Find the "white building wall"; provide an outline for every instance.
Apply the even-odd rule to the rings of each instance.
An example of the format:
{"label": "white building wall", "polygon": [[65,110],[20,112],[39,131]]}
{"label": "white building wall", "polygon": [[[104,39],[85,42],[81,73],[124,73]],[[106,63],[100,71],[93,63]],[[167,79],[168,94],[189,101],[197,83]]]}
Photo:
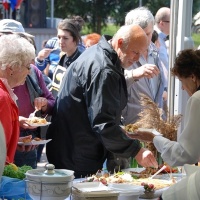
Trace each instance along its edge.
{"label": "white building wall", "polygon": [[47,40],[51,38],[56,36],[57,35],[57,31],[56,29],[44,28],[25,28],[25,30],[26,32],[31,34],[35,36],[34,40],[35,38],[35,40],[37,51],[37,53],[41,50],[42,46],[42,42],[45,40]]}

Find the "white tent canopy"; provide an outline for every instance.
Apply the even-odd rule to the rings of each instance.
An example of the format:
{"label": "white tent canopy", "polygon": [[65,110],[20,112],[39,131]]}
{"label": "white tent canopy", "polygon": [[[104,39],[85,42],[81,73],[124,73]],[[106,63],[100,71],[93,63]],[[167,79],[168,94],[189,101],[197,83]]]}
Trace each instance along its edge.
{"label": "white tent canopy", "polygon": [[[193,0],[171,0],[171,13],[170,22],[171,20],[170,27],[170,40],[169,45],[170,43],[169,56],[169,62],[170,68],[173,67],[174,62],[175,58],[179,51],[185,49],[194,47],[194,44],[191,36],[192,24],[192,12]],[[183,114],[184,116],[185,111],[186,103],[188,99],[188,94],[187,96],[186,92],[182,91],[180,81],[172,77],[169,69],[168,97],[168,101],[169,113],[170,115]],[[182,123],[179,131],[181,131],[183,127]]]}

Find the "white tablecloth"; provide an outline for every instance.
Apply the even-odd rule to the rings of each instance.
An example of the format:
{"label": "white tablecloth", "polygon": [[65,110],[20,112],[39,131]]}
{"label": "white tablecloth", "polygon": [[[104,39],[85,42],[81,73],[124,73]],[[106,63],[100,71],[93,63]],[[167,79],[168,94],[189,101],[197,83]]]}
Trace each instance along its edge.
{"label": "white tablecloth", "polygon": [[[153,200],[157,200],[159,198],[153,198],[155,199],[150,199]],[[66,198],[68,199],[64,199],[66,200],[70,200],[70,197]],[[139,200],[145,200],[147,199],[143,199],[139,198]]]}

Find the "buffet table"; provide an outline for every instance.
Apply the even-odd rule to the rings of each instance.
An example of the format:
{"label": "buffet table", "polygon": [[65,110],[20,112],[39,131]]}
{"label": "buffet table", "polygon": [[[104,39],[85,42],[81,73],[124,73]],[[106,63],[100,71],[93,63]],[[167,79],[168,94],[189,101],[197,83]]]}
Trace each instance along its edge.
{"label": "buffet table", "polygon": [[[64,199],[67,200],[71,200],[69,196],[68,198]],[[150,199],[153,200],[158,200],[158,198],[153,198],[155,199]],[[139,200],[147,200],[145,199],[139,198]]]}
{"label": "buffet table", "polygon": [[[111,199],[124,199],[122,200],[128,199],[126,200],[134,199],[143,200],[147,199],[158,200],[158,197],[162,195],[163,189],[155,191],[154,195],[151,197],[146,197],[144,193],[143,194],[143,190],[142,186],[126,184],[111,184],[108,186],[106,186],[100,182],[84,182],[86,183],[80,182],[83,180],[81,179],[76,179],[73,181],[74,189],[72,187],[72,193],[75,200],[80,199],[78,198],[85,199],[90,199],[90,197],[93,199],[104,199],[102,198]],[[114,191],[114,193],[111,192],[107,193],[107,188],[103,187],[107,187],[111,189],[111,191]],[[70,195],[69,197],[64,200],[72,200],[72,196]],[[95,192],[94,193],[91,191],[96,191],[96,195],[94,196],[93,196]],[[75,188],[77,187],[78,191],[77,193]],[[119,193],[120,193],[119,197],[117,197]],[[84,186],[81,184],[85,184]],[[123,187],[120,186],[124,185],[123,186]],[[138,197],[141,196],[141,198]],[[79,192],[82,191],[81,193]],[[96,196],[97,198],[94,197]]]}

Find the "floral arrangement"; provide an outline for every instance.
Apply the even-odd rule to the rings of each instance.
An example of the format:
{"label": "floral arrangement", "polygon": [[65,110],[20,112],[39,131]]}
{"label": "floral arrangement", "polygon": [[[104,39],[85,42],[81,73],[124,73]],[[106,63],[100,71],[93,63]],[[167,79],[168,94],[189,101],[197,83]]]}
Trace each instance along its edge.
{"label": "floral arrangement", "polygon": [[142,181],[141,186],[143,186],[145,190],[145,192],[154,192],[155,188],[156,187],[152,184],[148,184],[148,183],[143,182]]}

